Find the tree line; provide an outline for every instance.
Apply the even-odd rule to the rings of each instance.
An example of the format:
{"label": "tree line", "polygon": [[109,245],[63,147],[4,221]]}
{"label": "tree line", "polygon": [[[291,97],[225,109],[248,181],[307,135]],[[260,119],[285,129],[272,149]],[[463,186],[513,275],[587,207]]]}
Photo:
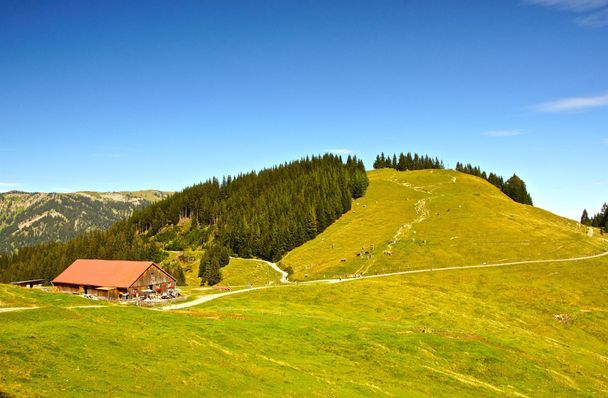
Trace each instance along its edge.
{"label": "tree line", "polygon": [[531,196],[528,192],[525,182],[515,174],[506,181],[504,181],[503,177],[491,172],[487,173],[481,170],[479,166],[472,166],[470,163],[465,165],[457,161],[456,170],[461,172],[479,177],[484,179],[501,190],[504,193],[516,202],[529,205],[534,205]]}
{"label": "tree line", "polygon": [[[504,193],[516,202],[529,205],[533,205],[532,196],[528,193],[525,182],[515,174],[505,182],[502,176],[492,173],[487,173],[481,170],[479,166],[474,166],[457,162],[455,169],[460,172],[476,176],[484,179],[497,187]],[[374,169],[391,168],[400,171],[432,169],[444,169],[444,163],[437,158],[433,158],[426,155],[413,154],[409,152],[405,155],[403,152],[398,155],[394,154],[392,156],[383,154],[377,155],[373,165]]]}
{"label": "tree line", "polygon": [[443,169],[444,167],[443,162],[436,158],[432,159],[427,155],[419,155],[415,153],[412,155],[409,151],[407,154],[401,153],[399,155],[387,156],[383,153],[377,156],[373,164],[374,169],[391,168],[401,171],[412,170],[435,169]]}
{"label": "tree line", "polygon": [[158,242],[164,227],[177,224],[185,217],[191,220],[191,229],[206,230],[200,244],[205,249],[199,271],[204,283],[218,283],[221,267],[227,264],[230,255],[242,257],[255,257],[275,261],[288,251],[313,238],[351,208],[351,199],[364,195],[368,185],[367,175],[362,160],[349,156],[345,163],[339,155],[327,155],[309,157],[263,170],[223,178],[221,182],[216,178],[197,184],[135,212],[131,217],[115,224],[107,231],[94,231],[64,243],[53,243],[23,248],[16,253],[0,256],[0,281],[35,278],[52,279],[77,258],[124,259],[136,260],[149,259],[159,263],[163,255]]}
{"label": "tree line", "polygon": [[581,218],[580,222],[585,225],[594,227],[601,228],[602,233],[608,232],[608,203],[604,203],[600,211],[594,215],[590,217],[586,209],[584,209]]}

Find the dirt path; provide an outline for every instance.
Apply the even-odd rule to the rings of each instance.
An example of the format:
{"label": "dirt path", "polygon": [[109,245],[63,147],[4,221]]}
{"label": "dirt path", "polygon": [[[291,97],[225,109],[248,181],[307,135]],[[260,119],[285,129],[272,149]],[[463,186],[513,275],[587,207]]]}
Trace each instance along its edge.
{"label": "dirt path", "polygon": [[[414,228],[414,225],[423,222],[429,215],[429,211],[427,207],[427,199],[424,198],[417,201],[414,205],[415,211],[418,217],[410,223],[406,223],[401,225],[391,240],[383,251],[383,255],[392,255],[393,246],[402,239],[404,235]],[[371,262],[364,264],[355,271],[356,274],[367,273],[375,265],[375,257]]]}
{"label": "dirt path", "polygon": [[0,308],[0,313],[7,312],[12,312],[26,310],[37,309],[40,307],[34,306],[30,307],[12,307]]}
{"label": "dirt path", "polygon": [[251,291],[272,288],[272,286],[262,286],[258,287],[250,288],[239,290],[226,292],[214,294],[206,295],[190,301],[178,304],[174,304],[166,306],[159,308],[162,310],[173,310],[191,307],[222,297],[230,295],[238,294]]}
{"label": "dirt path", "polygon": [[265,263],[275,270],[276,271],[281,274],[281,278],[280,282],[283,283],[291,283],[288,279],[288,273],[279,268],[276,263],[274,263],[259,259],[258,261]]}
{"label": "dirt path", "polygon": [[97,308],[101,308],[108,307],[108,305],[78,305],[74,306],[69,306],[64,308],[71,309],[80,309]]}
{"label": "dirt path", "polygon": [[[554,263],[580,261],[592,259],[601,257],[608,256],[608,251],[594,255],[563,259],[535,260],[521,261],[504,263],[486,264],[466,266],[460,266],[440,268],[431,268],[396,272],[364,276],[358,278],[340,279],[330,279],[302,282],[298,284],[319,284],[323,283],[332,284],[369,279],[411,274],[435,272],[472,269],[501,267],[517,265],[541,263]],[[220,297],[252,291],[273,288],[277,286],[262,286],[260,287],[252,288],[229,292],[215,294],[204,296],[189,302],[162,307],[162,310],[171,310],[187,308],[211,301]],[[290,283],[293,287],[296,283]]]}
{"label": "dirt path", "polygon": [[486,264],[466,266],[445,267],[441,268],[431,268],[396,272],[365,276],[357,278],[343,279],[331,279],[323,280],[324,282],[333,283],[339,283],[357,280],[376,278],[419,273],[430,272],[435,272],[484,268],[502,267],[507,266],[528,264],[543,263],[548,263],[571,262],[587,260],[601,257],[608,256],[608,251],[595,255],[585,256],[572,258],[562,259],[536,260],[532,260],[512,262],[502,263]]}
{"label": "dirt path", "polygon": [[[186,308],[204,303],[224,296],[268,288],[273,286],[259,286],[261,287],[249,288],[233,291],[214,294],[206,295],[185,303],[175,304],[169,305],[160,308],[163,310],[172,310]],[[276,263],[271,262],[259,259],[255,260],[265,263],[276,271],[281,274],[281,283],[285,284],[289,284],[293,283],[288,280],[288,273],[279,268]]]}
{"label": "dirt path", "polygon": [[[581,261],[608,256],[608,251],[599,254],[563,259],[535,260],[521,261],[502,263],[487,264],[438,268],[432,268],[395,272],[364,276],[358,278],[314,280],[300,283],[301,284],[318,284],[325,283],[330,284],[347,282],[368,279],[422,273],[472,269],[501,267],[528,264],[570,262]],[[177,304],[168,305],[155,310],[174,310],[186,308],[198,305],[226,296],[258,290],[280,287],[281,286],[262,286],[252,288],[207,295],[197,298],[191,301]],[[261,260],[266,263],[282,275],[281,282],[289,286],[296,286],[297,284],[289,281],[287,272],[283,271],[274,263]],[[14,307],[0,308],[0,313],[36,309],[41,308],[36,306],[30,307]],[[105,305],[85,305],[81,306],[70,306],[64,308],[95,308],[108,307]],[[608,242],[608,238],[603,240]]]}

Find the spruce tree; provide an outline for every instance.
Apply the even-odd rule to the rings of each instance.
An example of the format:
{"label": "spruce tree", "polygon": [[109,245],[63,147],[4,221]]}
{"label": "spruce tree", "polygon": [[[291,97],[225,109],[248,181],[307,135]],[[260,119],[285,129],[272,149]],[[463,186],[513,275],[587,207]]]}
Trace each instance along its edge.
{"label": "spruce tree", "polygon": [[525,182],[515,174],[505,182],[503,189],[504,193],[508,196],[515,201],[523,204],[532,205],[532,201],[531,197],[527,191]]}
{"label": "spruce tree", "polygon": [[405,171],[407,168],[407,160],[405,155],[403,154],[405,153],[400,153],[397,166],[397,170],[401,171]]}

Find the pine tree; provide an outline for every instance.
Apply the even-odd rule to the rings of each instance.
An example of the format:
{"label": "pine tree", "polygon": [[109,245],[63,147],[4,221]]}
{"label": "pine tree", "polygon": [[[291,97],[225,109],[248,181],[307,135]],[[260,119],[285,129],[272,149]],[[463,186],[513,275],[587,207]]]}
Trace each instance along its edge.
{"label": "pine tree", "polygon": [[403,154],[405,153],[400,153],[397,166],[397,170],[401,171],[405,171],[407,168],[407,160],[405,155]]}
{"label": "pine tree", "polygon": [[357,169],[350,177],[349,186],[350,191],[353,198],[358,198],[364,195],[368,185],[368,181],[367,174]]}
{"label": "pine tree", "polygon": [[382,162],[380,156],[381,155],[377,155],[375,160],[373,164],[373,168],[376,169],[380,169],[382,166]]}
{"label": "pine tree", "polygon": [[589,226],[591,225],[591,221],[589,217],[588,213],[586,209],[584,209],[582,214],[580,222],[584,225]]}
{"label": "pine tree", "polygon": [[515,174],[504,183],[503,192],[512,199],[517,202],[524,204],[533,205],[531,197],[527,191],[525,182]]}

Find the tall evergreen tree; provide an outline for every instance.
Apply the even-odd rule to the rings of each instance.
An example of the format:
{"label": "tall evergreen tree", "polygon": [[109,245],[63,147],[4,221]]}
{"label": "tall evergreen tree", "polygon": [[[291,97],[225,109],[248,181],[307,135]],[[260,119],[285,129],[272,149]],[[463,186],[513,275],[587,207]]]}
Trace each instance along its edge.
{"label": "tall evergreen tree", "polygon": [[375,160],[373,164],[373,168],[375,169],[379,169],[382,168],[382,161],[380,157],[380,155],[377,155]]}
{"label": "tall evergreen tree", "polygon": [[505,182],[503,190],[505,194],[506,194],[515,201],[524,204],[533,205],[531,197],[527,191],[525,182],[515,174]]}

